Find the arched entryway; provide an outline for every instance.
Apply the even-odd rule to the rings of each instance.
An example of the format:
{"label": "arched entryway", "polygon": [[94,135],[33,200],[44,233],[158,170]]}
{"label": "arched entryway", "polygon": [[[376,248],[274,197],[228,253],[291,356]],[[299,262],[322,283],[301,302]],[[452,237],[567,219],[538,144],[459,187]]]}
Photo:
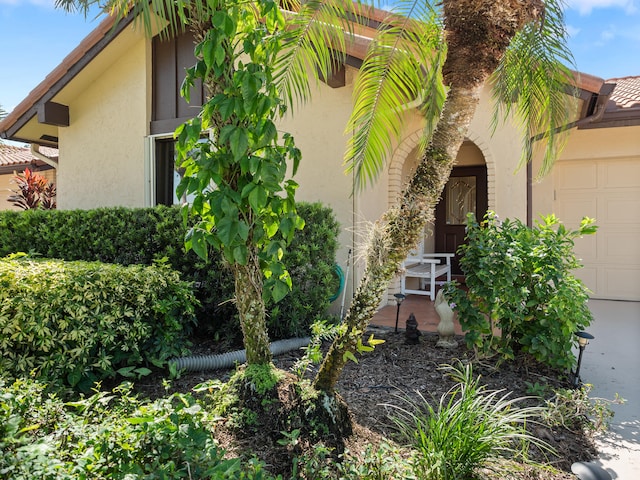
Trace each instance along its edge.
{"label": "arched entryway", "polygon": [[[455,165],[440,202],[436,208],[436,221],[425,230],[424,252],[455,253],[459,245],[464,239],[464,222],[467,214],[470,210],[479,218],[483,217],[487,209],[494,208],[495,200],[495,192],[493,180],[495,176],[495,167],[492,156],[486,145],[471,132],[460,149]],[[395,203],[416,166],[421,132],[417,131],[405,139],[395,151],[389,169],[389,205]],[[399,282],[390,286],[390,294],[399,290]],[[453,267],[454,273],[460,273],[457,260]]]}

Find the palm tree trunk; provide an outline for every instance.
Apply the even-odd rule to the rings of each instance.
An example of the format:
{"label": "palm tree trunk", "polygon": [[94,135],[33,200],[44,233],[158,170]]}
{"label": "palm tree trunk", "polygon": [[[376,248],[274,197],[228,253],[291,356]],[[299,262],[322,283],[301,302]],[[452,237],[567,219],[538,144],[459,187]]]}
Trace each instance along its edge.
{"label": "palm tree trunk", "polygon": [[328,392],[333,391],[347,360],[345,352],[355,352],[358,342],[375,312],[388,284],[399,271],[400,264],[417,243],[427,223],[433,220],[435,207],[451,172],[456,157],[478,105],[483,85],[497,66],[512,38],[524,24],[539,18],[543,11],[540,0],[444,0],[445,29],[448,46],[448,55],[443,68],[444,81],[449,90],[442,114],[431,141],[398,205],[391,207],[375,225],[371,243],[367,252],[365,272],[345,318],[348,327],[345,333],[334,340],[314,380],[314,388]]}
{"label": "palm tree trunk", "polygon": [[243,342],[245,347],[247,364],[266,364],[271,362],[272,356],[270,351],[265,306],[262,296],[263,290],[263,274],[259,266],[258,256],[254,254],[245,265],[231,264],[235,282],[235,301],[239,314],[243,337]]}

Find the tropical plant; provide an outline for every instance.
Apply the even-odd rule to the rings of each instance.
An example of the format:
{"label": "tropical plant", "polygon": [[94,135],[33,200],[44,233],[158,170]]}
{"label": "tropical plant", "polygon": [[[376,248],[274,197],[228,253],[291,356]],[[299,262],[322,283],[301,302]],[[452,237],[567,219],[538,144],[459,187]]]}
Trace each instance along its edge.
{"label": "tropical plant", "polygon": [[571,348],[577,346],[576,332],[589,326],[592,316],[587,305],[589,291],[573,273],[581,265],[573,251],[575,238],[595,233],[594,219],[584,218],[577,230],[567,229],[553,214],[544,217],[531,229],[518,220],[499,221],[493,212],[488,212],[483,222],[478,223],[472,215],[468,218],[466,244],[460,248],[461,258],[460,264],[465,276],[465,289],[451,283],[445,288],[447,298],[455,304],[468,346],[485,355],[500,354],[503,358],[512,359],[519,352],[528,353],[537,360],[554,368],[568,370],[576,361]]}
{"label": "tropical plant", "polygon": [[29,168],[25,168],[24,172],[13,176],[13,182],[18,186],[18,191],[12,191],[14,195],[10,195],[7,200],[14,205],[24,210],[40,208],[45,209],[56,209],[56,186],[42,175],[32,172]]}
{"label": "tropical plant", "polygon": [[474,378],[471,364],[444,367],[458,383],[442,396],[435,407],[421,396],[417,401],[407,400],[407,407],[391,405],[398,412],[394,420],[403,438],[416,448],[420,454],[415,459],[414,471],[417,477],[433,480],[448,480],[471,478],[476,470],[490,461],[502,457],[511,458],[521,456],[525,462],[528,443],[549,451],[549,446],[528,432],[526,426],[541,415],[543,407],[523,407],[519,405],[524,399],[520,398],[513,399],[503,390],[488,390],[480,384],[478,376]]}
{"label": "tropical plant", "polygon": [[[523,157],[528,159],[532,138],[547,138],[544,164],[547,169],[559,149],[554,135],[563,129],[571,110],[567,105],[566,85],[571,82],[571,73],[564,64],[573,62],[568,50],[560,0],[452,0],[436,1],[400,0],[397,13],[381,23],[377,39],[371,45],[355,89],[358,96],[348,130],[355,132],[346,160],[361,186],[374,179],[402,126],[401,119],[407,104],[417,100],[426,119],[424,149],[418,165],[401,198],[376,222],[366,254],[366,267],[345,318],[346,332],[335,339],[314,381],[316,387],[328,392],[333,391],[346,361],[357,351],[360,338],[375,311],[390,280],[397,274],[401,262],[417,243],[425,226],[433,217],[433,212],[477,107],[483,86],[490,80],[502,109],[496,108],[496,119],[513,112],[521,116],[525,141]],[[265,15],[269,41],[281,34],[288,48],[265,55],[277,61],[272,77],[286,106],[309,98],[311,76],[328,74],[344,59],[346,43],[360,37],[350,28],[366,9],[345,0],[314,0],[307,2],[283,1],[289,11],[286,29],[273,29],[284,18],[272,11],[277,3],[248,2]],[[150,32],[151,10],[162,27],[167,21],[173,33],[187,22],[199,41],[221,34],[227,36],[251,15],[233,2],[201,2],[134,2],[115,0],[107,3],[122,15],[142,13]],[[235,90],[238,78],[228,77],[214,85],[213,76],[234,53],[209,42],[207,49],[200,49],[199,69],[210,74],[204,81],[213,99],[228,85]],[[203,110],[202,118],[226,121],[242,103],[221,97]],[[227,127],[224,138],[233,157],[249,149],[246,131]],[[195,239],[218,242],[206,233],[215,225],[208,219]],[[266,336],[259,335],[257,362],[268,359],[264,346]],[[94,0],[58,0],[58,5],[85,5]],[[251,99],[255,99],[255,82],[246,83]],[[279,278],[281,271],[270,272],[274,281],[287,280]],[[248,55],[255,54],[255,45],[250,39]],[[205,213],[206,201],[196,209]],[[256,190],[249,185],[245,194]],[[235,248],[228,258],[235,258]]]}
{"label": "tropical plant", "polygon": [[8,113],[0,104],[0,121],[8,115]]}
{"label": "tropical plant", "polygon": [[[287,110],[280,98],[272,67],[286,40],[285,18],[276,1],[247,2],[235,0],[179,2],[110,0],[106,6],[119,17],[132,14],[151,34],[153,19],[163,26],[161,35],[171,36],[186,28],[190,29],[197,42],[195,49],[196,65],[188,70],[181,92],[188,101],[191,87],[201,79],[208,94],[199,116],[176,129],[178,163],[185,172],[177,194],[194,194],[193,204],[185,206],[184,215],[196,217],[199,222],[186,233],[185,244],[206,260],[210,246],[220,251],[234,273],[235,298],[249,364],[265,364],[271,361],[266,320],[265,297],[278,301],[291,289],[291,279],[281,259],[296,230],[305,225],[296,212],[294,196],[298,184],[286,179],[288,163],[295,175],[301,155],[290,135],[284,134],[281,140],[274,122]],[[86,8],[93,0],[60,0],[59,5]]]}
{"label": "tropical plant", "polygon": [[405,105],[416,99],[426,120],[423,151],[412,177],[397,203],[389,208],[374,225],[365,254],[365,269],[345,318],[348,329],[334,340],[314,380],[316,388],[332,392],[347,360],[357,349],[358,342],[390,282],[398,272],[401,262],[418,242],[427,223],[433,220],[433,213],[479,102],[481,91],[487,82],[491,83],[496,101],[495,124],[512,113],[521,119],[524,139],[523,158],[530,159],[533,131],[546,140],[544,171],[549,168],[561,145],[554,137],[568,121],[573,98],[565,93],[572,76],[565,64],[572,64],[572,58],[567,48],[561,1],[445,0],[441,2],[400,1],[397,16],[390,15],[379,28],[380,34],[372,43],[355,87],[355,106],[348,129],[354,132],[346,157],[348,168],[354,172],[360,187],[373,180],[381,170],[398,132]]}

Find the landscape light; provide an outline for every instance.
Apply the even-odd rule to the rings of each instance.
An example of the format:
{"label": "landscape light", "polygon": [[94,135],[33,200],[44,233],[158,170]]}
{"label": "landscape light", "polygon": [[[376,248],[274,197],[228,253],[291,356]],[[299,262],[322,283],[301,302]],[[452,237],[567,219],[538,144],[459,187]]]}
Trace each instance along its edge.
{"label": "landscape light", "polygon": [[580,384],[580,377],[579,375],[580,371],[583,352],[585,348],[589,343],[589,340],[596,338],[587,332],[583,331],[579,331],[574,334],[578,337],[579,352],[578,361],[574,377],[573,384],[574,388],[577,388]]}
{"label": "landscape light", "polygon": [[399,332],[398,331],[398,323],[399,317],[400,307],[402,303],[406,297],[403,293],[397,293],[393,295],[396,299],[397,307],[396,319],[395,326],[395,333]]}

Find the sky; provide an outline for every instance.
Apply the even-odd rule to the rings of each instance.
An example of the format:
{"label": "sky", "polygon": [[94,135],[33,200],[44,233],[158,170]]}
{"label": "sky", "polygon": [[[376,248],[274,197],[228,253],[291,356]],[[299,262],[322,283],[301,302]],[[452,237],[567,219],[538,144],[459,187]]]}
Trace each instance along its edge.
{"label": "sky", "polygon": [[[0,0],[0,105],[6,111],[10,111],[61,62],[100,21],[93,12],[86,18],[81,14],[70,14],[54,8],[54,0]],[[569,45],[575,57],[579,71],[606,79],[640,75],[640,0],[566,0],[565,18],[568,32],[570,36]]]}

